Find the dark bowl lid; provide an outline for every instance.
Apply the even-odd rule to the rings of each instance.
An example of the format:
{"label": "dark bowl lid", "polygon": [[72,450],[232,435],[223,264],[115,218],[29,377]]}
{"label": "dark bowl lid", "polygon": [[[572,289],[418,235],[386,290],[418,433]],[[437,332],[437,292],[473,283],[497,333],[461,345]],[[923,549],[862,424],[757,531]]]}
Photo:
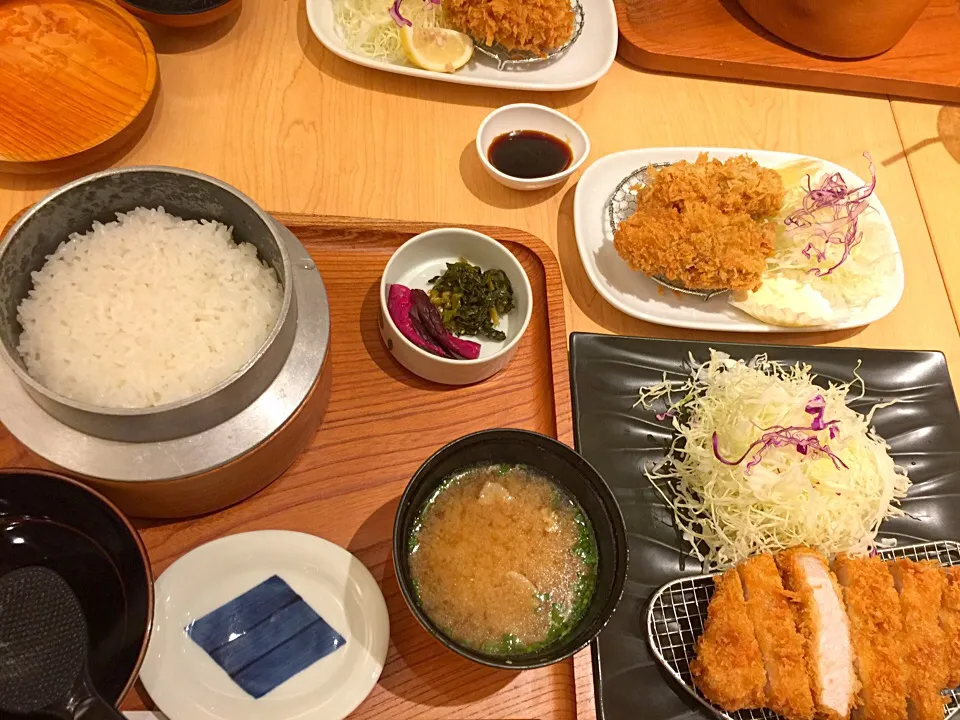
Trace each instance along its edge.
{"label": "dark bowl lid", "polygon": [[[401,498],[394,526],[393,551],[396,574],[403,597],[414,616],[426,630],[449,649],[475,662],[502,669],[531,669],[555,663],[573,655],[595,639],[613,613],[623,592],[628,562],[626,532],[622,514],[610,489],[589,463],[572,449],[550,437],[521,429],[495,429],[467,435],[443,447],[425,462],[413,477]],[[582,619],[572,630],[552,645],[526,654],[510,655],[486,654],[460,644],[446,635],[420,608],[411,583],[406,541],[417,517],[431,494],[443,480],[459,470],[480,464],[503,462],[527,465],[544,473],[574,497],[592,526],[598,551],[597,581],[593,597]]]}
{"label": "dark bowl lid", "polygon": [[166,15],[188,15],[204,13],[215,9],[232,1],[230,0],[123,0],[123,2],[136,8],[154,13]]}
{"label": "dark bowl lid", "polygon": [[[100,494],[76,481],[53,473],[24,469],[0,469],[0,575],[24,566],[42,566],[56,571],[65,579],[78,598],[87,620],[90,636],[90,673],[95,686],[108,701],[118,703],[133,686],[146,652],[153,618],[153,582],[148,556],[137,531],[115,505]],[[22,717],[40,720],[40,714]]]}

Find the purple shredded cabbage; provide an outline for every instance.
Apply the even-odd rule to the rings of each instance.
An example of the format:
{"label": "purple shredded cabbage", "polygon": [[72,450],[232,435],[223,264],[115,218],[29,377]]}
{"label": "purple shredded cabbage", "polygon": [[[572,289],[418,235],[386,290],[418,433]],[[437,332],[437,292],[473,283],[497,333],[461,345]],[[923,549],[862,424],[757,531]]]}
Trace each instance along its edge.
{"label": "purple shredded cabbage", "polygon": [[[802,231],[811,232],[822,241],[822,248],[812,241],[801,251],[808,260],[815,256],[817,262],[825,262],[827,255],[827,249],[830,244],[843,245],[843,254],[839,261],[827,269],[814,268],[809,271],[819,277],[830,275],[847,260],[852,250],[863,238],[858,229],[859,217],[869,206],[869,200],[876,187],[876,171],[870,153],[865,152],[864,157],[868,160],[871,177],[871,183],[858,188],[848,188],[840,173],[824,176],[817,188],[812,187],[811,176],[806,176],[806,193],[801,206],[783,220],[790,234]],[[832,211],[832,217],[822,220],[823,211]]]}
{"label": "purple shredded cabbage", "polygon": [[800,455],[824,455],[830,458],[837,469],[849,467],[826,445],[822,444],[815,433],[828,429],[830,439],[835,439],[839,432],[839,421],[835,420],[824,422],[825,400],[822,395],[817,394],[805,407],[806,412],[814,416],[810,427],[790,426],[792,427],[774,426],[764,429],[760,439],[751,444],[738,460],[728,460],[720,454],[718,433],[714,432],[712,437],[713,453],[717,460],[729,466],[739,466],[749,455],[754,454],[745,467],[744,472],[748,473],[763,460],[764,455],[770,448],[793,446]]}
{"label": "purple shredded cabbage", "polygon": [[[401,5],[403,0],[394,0],[394,1],[388,12],[390,16],[399,27],[407,26],[412,27],[412,22],[403,16],[401,12]],[[434,5],[440,5],[443,0],[424,0],[424,1]]]}

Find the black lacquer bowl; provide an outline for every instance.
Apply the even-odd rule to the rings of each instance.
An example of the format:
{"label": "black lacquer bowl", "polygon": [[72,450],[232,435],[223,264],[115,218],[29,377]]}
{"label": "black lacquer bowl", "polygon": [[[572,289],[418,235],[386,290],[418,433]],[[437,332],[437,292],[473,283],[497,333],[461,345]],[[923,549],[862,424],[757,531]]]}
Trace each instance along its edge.
{"label": "black lacquer bowl", "polygon": [[[473,661],[493,667],[520,670],[545,666],[570,657],[596,638],[613,613],[622,594],[627,570],[627,543],[622,515],[609,488],[599,474],[576,451],[552,438],[520,429],[495,429],[467,435],[443,447],[422,465],[406,488],[399,505],[394,528],[393,547],[395,569],[404,600],[416,618],[427,631],[448,648]],[[429,498],[447,477],[470,466],[489,463],[525,464],[548,476],[574,497],[593,528],[598,552],[597,580],[593,597],[583,617],[569,632],[547,647],[530,653],[506,656],[486,654],[460,644],[446,635],[419,607],[411,580],[408,558],[408,541],[416,519]]]}
{"label": "black lacquer bowl", "polygon": [[[0,576],[24,566],[42,566],[54,570],[64,578],[77,596],[86,617],[90,639],[89,669],[93,683],[107,701],[117,703],[127,694],[136,679],[146,649],[153,616],[153,582],[146,551],[135,529],[110,501],[79,483],[59,475],[31,470],[0,469]],[[47,715],[18,716],[39,719]]]}
{"label": "black lacquer bowl", "polygon": [[662,458],[674,435],[669,420],[657,421],[658,408],[634,407],[640,389],[660,383],[664,376],[677,380],[689,376],[689,353],[699,362],[708,359],[710,348],[727,353],[735,359],[748,359],[762,352],[778,362],[810,364],[820,383],[849,381],[859,360],[866,395],[849,405],[863,414],[878,403],[896,400],[895,404],[875,412],[875,429],[889,443],[893,460],[907,470],[913,485],[902,506],[908,515],[883,523],[880,537],[896,538],[901,545],[960,538],[960,415],[944,357],[941,353],[822,347],[799,347],[677,341],[574,333],[570,341],[576,447],[604,477],[617,498],[627,525],[631,559],[623,600],[594,646],[594,667],[600,720],[672,720],[714,717],[656,663],[647,644],[645,614],[649,598],[660,586],[678,578],[702,574],[702,568],[674,529],[672,513],[643,475],[645,465]]}

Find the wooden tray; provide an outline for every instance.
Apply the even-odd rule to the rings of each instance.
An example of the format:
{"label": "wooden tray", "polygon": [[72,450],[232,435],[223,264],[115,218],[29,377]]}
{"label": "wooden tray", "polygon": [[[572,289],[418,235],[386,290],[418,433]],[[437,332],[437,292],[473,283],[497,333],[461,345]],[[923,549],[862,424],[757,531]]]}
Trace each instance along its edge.
{"label": "wooden tray", "polygon": [[[332,389],[327,413],[311,445],[281,478],[251,499],[217,514],[184,521],[137,523],[149,552],[155,578],[183,553],[220,536],[257,529],[288,529],[316,534],[349,549],[370,569],[382,587],[390,613],[391,642],[386,666],[377,688],[351,718],[592,720],[596,717],[590,649],[570,661],[517,674],[472,664],[447,650],[422,629],[405,606],[395,578],[391,554],[392,527],[399,496],[418,466],[440,446],[468,432],[497,427],[518,427],[542,432],[572,444],[572,425],[561,273],[555,256],[543,242],[524,232],[499,228],[476,228],[504,242],[524,265],[534,293],[533,316],[515,359],[504,372],[474,387],[448,388],[423,381],[396,363],[383,347],[377,325],[379,279],[391,252],[412,235],[431,229],[431,225],[288,215],[277,215],[309,250],[324,278],[331,308]],[[0,467],[23,454],[0,426]],[[124,710],[149,708],[149,699],[141,689],[127,697]]]}
{"label": "wooden tray", "polygon": [[934,0],[902,41],[885,54],[865,60],[832,60],[807,54],[779,40],[756,23],[744,12],[736,0],[614,0],[620,32],[619,54],[630,63],[649,70],[868,93],[885,94],[948,102],[960,102],[960,12],[956,0]]}
{"label": "wooden tray", "polygon": [[51,172],[71,169],[119,148],[144,129],[150,117],[158,74],[156,52],[143,26],[112,0],[3,0],[0,9],[0,172],[27,173]]}

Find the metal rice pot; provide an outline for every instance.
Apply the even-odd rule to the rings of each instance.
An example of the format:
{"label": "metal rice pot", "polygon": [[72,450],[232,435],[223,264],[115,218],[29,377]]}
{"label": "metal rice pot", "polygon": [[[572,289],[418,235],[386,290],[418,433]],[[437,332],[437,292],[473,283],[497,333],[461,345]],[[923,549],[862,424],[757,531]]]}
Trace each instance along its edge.
{"label": "metal rice pot", "polygon": [[[96,173],[59,188],[27,211],[6,233],[0,247],[0,423],[38,456],[77,476],[118,483],[163,481],[205,474],[237,460],[287,426],[317,384],[322,370],[327,367],[330,322],[325,288],[312,259],[293,234],[236,189],[216,179],[187,170],[167,167],[129,167]],[[161,206],[171,214],[187,219],[217,220],[233,228],[234,240],[254,244],[262,261],[274,269],[284,291],[281,312],[268,338],[249,361],[231,376],[207,392],[173,403],[141,409],[99,407],[71,400],[41,385],[29,375],[17,349],[22,328],[17,319],[17,308],[32,286],[31,276],[70,234],[88,232],[95,222],[112,222],[118,213]],[[215,509],[231,502],[231,497],[209,498],[191,507],[154,513],[147,507],[131,507],[105,487],[99,487],[132,515],[172,517]],[[244,497],[252,492],[248,481]]]}
{"label": "metal rice pot", "polygon": [[[34,400],[50,414],[70,426],[91,435],[125,442],[144,442],[165,440],[192,435],[227,420],[262,393],[285,361],[291,347],[296,324],[297,304],[289,279],[291,273],[290,260],[273,221],[249,199],[223,183],[188,171],[162,168],[130,168],[97,174],[66,185],[33,207],[10,229],[0,250],[0,338],[3,355]],[[150,208],[161,206],[169,213],[187,219],[215,219],[233,228],[236,241],[255,244],[261,259],[274,269],[284,288],[283,305],[275,327],[262,347],[239,371],[206,393],[174,403],[142,409],[102,408],[77,402],[53,392],[30,377],[16,349],[22,329],[17,320],[17,308],[32,286],[31,273],[40,269],[46,260],[71,233],[89,231],[95,221],[106,223],[116,219],[116,213],[129,211],[139,206]]]}

